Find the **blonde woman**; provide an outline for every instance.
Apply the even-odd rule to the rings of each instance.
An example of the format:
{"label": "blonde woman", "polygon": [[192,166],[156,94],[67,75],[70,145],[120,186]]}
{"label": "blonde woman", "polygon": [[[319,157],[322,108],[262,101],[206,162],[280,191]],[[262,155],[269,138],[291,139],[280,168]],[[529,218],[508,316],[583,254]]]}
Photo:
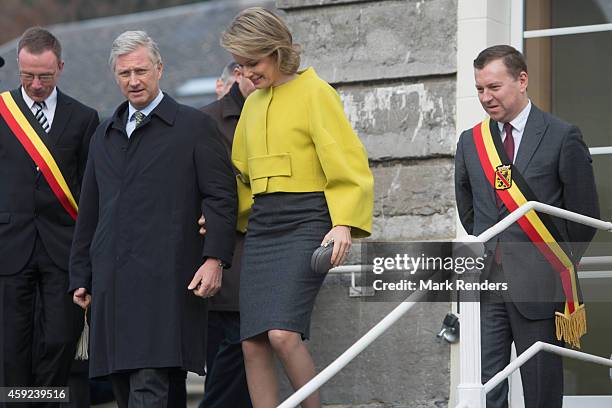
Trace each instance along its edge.
{"label": "blonde woman", "polygon": [[[326,242],[333,242],[332,265],[337,266],[344,262],[351,246],[351,237],[367,237],[371,230],[373,199],[373,180],[368,164],[366,152],[347,119],[337,93],[310,68],[298,72],[300,62],[299,47],[292,43],[292,36],[284,22],[273,13],[261,8],[250,8],[237,15],[223,35],[221,42],[242,68],[243,75],[252,81],[257,89],[246,101],[236,130],[231,158],[240,172],[238,183],[240,199],[239,228],[247,231],[240,290],[241,336],[250,394],[255,408],[278,406],[278,385],[273,358],[274,353],[280,358],[292,386],[297,389],[310,380],[315,372],[313,360],[303,341],[309,337],[310,319],[315,299],[325,277],[311,270],[310,259],[314,249]],[[303,402],[302,407],[320,407],[318,392]]]}

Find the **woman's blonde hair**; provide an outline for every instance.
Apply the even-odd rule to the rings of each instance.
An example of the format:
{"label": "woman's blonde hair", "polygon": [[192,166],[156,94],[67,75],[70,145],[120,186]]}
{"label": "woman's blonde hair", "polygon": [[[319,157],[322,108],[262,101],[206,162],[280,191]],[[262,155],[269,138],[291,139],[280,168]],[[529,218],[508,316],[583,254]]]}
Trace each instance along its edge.
{"label": "woman's blonde hair", "polygon": [[244,10],[237,15],[223,33],[221,39],[221,46],[230,52],[242,57],[252,59],[259,59],[269,56],[275,57],[279,71],[288,75],[296,73],[300,64],[300,46],[293,43],[292,36],[287,26],[280,18],[270,11],[260,7],[253,7]]}

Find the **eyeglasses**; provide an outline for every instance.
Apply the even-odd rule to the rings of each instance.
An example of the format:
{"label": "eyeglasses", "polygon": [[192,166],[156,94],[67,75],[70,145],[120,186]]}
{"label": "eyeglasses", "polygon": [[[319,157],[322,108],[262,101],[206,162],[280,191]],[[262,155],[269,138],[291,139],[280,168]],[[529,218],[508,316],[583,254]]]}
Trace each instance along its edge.
{"label": "eyeglasses", "polygon": [[36,77],[42,83],[50,83],[54,80],[56,73],[35,74],[20,72],[19,75],[20,79],[25,82],[32,82]]}

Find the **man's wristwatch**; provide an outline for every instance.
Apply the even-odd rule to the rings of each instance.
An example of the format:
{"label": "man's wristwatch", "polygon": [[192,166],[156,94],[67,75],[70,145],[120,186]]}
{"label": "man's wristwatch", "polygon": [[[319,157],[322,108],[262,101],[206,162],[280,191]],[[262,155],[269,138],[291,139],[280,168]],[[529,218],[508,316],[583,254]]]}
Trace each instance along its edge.
{"label": "man's wristwatch", "polygon": [[229,265],[223,261],[221,260],[218,261],[218,266],[222,269],[227,269]]}

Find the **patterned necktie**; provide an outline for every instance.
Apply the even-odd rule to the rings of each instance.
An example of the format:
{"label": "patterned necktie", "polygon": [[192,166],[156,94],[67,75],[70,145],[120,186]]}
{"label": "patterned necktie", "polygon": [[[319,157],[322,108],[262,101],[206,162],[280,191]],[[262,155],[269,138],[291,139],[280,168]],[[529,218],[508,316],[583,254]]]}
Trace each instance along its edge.
{"label": "patterned necktie", "polygon": [[46,133],[48,133],[50,127],[47,119],[43,112],[43,110],[46,106],[46,104],[43,100],[42,102],[34,102],[34,104],[37,109],[35,116],[37,120],[40,124]]}
{"label": "patterned necktie", "polygon": [[136,124],[135,128],[138,128],[144,120],[146,117],[147,116],[140,111],[136,111],[133,115],[133,119],[134,119]]}

